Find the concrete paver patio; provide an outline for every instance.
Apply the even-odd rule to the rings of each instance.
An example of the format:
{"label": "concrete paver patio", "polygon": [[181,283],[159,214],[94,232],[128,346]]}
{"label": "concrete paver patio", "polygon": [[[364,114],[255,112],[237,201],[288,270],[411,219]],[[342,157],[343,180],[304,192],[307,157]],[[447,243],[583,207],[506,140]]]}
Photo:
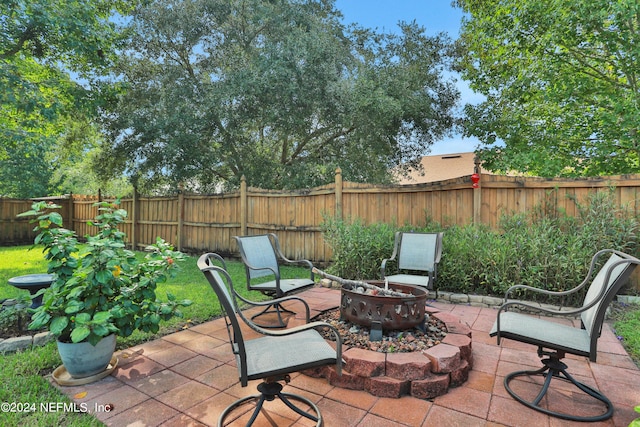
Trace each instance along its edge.
{"label": "concrete paver patio", "polygon": [[[78,403],[85,403],[90,412],[108,426],[214,426],[225,407],[240,397],[256,393],[256,381],[244,388],[239,385],[235,361],[227,340],[227,333],[223,319],[216,319],[135,347],[118,352],[119,364],[113,374],[94,384],[59,388]],[[296,374],[284,390],[311,398],[319,407],[327,427],[458,426],[537,426],[547,427],[585,425],[550,417],[521,405],[509,396],[503,385],[504,376],[510,372],[528,367],[539,368],[540,364],[535,347],[505,339],[500,347],[488,333],[496,317],[497,309],[434,302],[430,305],[457,316],[472,329],[473,366],[467,382],[432,400],[423,400],[408,396],[397,399],[376,397],[364,392],[333,387],[325,379]],[[569,356],[565,359],[571,373],[582,381],[598,388],[615,404],[614,418],[594,425],[626,427],[637,415],[632,408],[640,403],[640,372],[619,342],[609,325],[605,325],[599,342],[598,363],[591,363],[585,358]],[[277,402],[267,402],[271,423],[262,417],[254,426],[309,426],[315,424],[297,416]],[[315,288],[300,294],[310,305],[314,314],[338,306],[339,290]],[[571,389],[554,394],[555,404],[581,411],[589,410],[589,404],[573,398]]]}

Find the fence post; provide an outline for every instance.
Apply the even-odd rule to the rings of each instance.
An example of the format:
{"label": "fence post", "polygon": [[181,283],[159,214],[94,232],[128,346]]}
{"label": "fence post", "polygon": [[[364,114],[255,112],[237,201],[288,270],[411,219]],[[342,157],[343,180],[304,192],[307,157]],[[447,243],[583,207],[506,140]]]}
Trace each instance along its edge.
{"label": "fence post", "polygon": [[241,178],[240,189],[240,228],[241,236],[247,236],[247,209],[248,205],[247,200],[247,188],[246,179],[243,174]]}
{"label": "fence post", "polygon": [[178,205],[177,234],[176,239],[177,241],[176,246],[178,251],[182,251],[182,237],[183,233],[184,213],[184,187],[181,182],[178,187]]}
{"label": "fence post", "polygon": [[67,226],[69,230],[71,230],[75,232],[74,213],[73,193],[69,192],[68,210],[68,214],[67,216],[69,221]]}
{"label": "fence post", "polygon": [[132,223],[131,228],[131,245],[133,250],[137,250],[138,234],[138,228],[137,226],[139,213],[138,212],[139,195],[138,193],[137,186],[134,185],[133,190],[133,194],[131,218]]}
{"label": "fence post", "polygon": [[474,186],[473,193],[473,223],[477,225],[481,223],[481,211],[482,199],[481,195],[482,189],[482,177],[480,165],[481,162],[477,155],[476,155],[474,159],[474,174],[478,175],[479,179],[476,186]]}
{"label": "fence post", "polygon": [[343,182],[342,177],[341,168],[338,167],[335,172],[335,217],[338,221],[342,219],[343,202]]}

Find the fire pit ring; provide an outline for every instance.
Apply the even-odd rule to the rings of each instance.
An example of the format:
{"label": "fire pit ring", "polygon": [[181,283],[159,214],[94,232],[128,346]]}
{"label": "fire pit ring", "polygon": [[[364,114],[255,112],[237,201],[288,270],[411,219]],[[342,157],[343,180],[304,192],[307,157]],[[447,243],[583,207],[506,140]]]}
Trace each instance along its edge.
{"label": "fire pit ring", "polygon": [[[348,285],[342,285],[341,290],[340,314],[342,319],[362,326],[371,327],[374,322],[379,322],[383,330],[395,330],[410,329],[416,327],[423,329],[425,320],[425,307],[428,294],[426,290],[418,287],[393,283],[388,283],[388,289],[411,295],[403,296],[384,296],[357,290]],[[384,281],[367,281],[367,283],[380,287],[385,287]]]}

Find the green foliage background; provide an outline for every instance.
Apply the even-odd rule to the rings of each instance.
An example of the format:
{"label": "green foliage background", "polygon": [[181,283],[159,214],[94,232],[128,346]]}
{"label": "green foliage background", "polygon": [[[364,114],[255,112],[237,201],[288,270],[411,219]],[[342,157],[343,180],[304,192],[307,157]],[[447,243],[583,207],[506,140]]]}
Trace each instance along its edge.
{"label": "green foliage background", "polygon": [[633,0],[544,0],[528,1],[510,0],[494,1],[456,0],[455,4],[465,12],[458,42],[460,55],[458,65],[463,77],[474,91],[485,96],[484,102],[465,106],[464,133],[480,138],[482,155],[487,169],[505,171],[516,170],[539,176],[591,176],[636,173],[640,171],[639,131],[640,121],[640,56],[637,51],[640,44],[640,2]]}
{"label": "green foliage background", "polygon": [[[586,200],[578,201],[579,217],[570,217],[548,203],[526,214],[504,213],[498,230],[492,230],[483,225],[450,226],[444,230],[442,259],[438,269],[437,286],[439,290],[464,293],[500,296],[510,287],[517,284],[525,284],[539,288],[556,291],[571,289],[582,281],[587,272],[592,257],[599,249],[612,248],[634,254],[639,250],[636,236],[640,221],[625,206],[617,206],[611,192],[606,191],[591,194]],[[381,260],[391,256],[395,231],[443,231],[442,226],[427,219],[422,227],[398,226],[391,224],[365,224],[359,219],[340,221],[326,217],[323,224],[324,238],[334,251],[336,261],[331,267],[331,272],[342,277],[352,279],[379,279]],[[576,295],[568,304],[580,303],[585,295]]]}

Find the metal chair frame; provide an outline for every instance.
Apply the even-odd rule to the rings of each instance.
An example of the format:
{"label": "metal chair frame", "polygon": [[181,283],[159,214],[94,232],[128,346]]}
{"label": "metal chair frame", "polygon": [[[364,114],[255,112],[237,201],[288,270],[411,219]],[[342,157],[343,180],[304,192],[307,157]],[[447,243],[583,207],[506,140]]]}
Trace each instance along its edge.
{"label": "metal chair frame", "polygon": [[[607,307],[624,284],[640,261],[633,256],[611,249],[598,251],[593,257],[586,278],[576,287],[566,291],[549,291],[524,285],[513,286],[506,291],[504,303],[499,310],[496,321],[490,333],[491,337],[496,335],[498,344],[505,338],[538,346],[538,354],[544,367],[537,370],[522,370],[510,373],[504,378],[504,385],[508,393],[517,401],[528,407],[551,416],[572,421],[593,422],[609,419],[613,414],[613,405],[607,397],[596,389],[580,382],[567,372],[567,365],[561,361],[567,353],[587,357],[594,363],[597,358],[597,343],[601,333]],[[603,403],[606,409],[601,415],[583,416],[551,410],[540,405],[550,388],[553,379],[558,379],[572,384],[584,393]],[[589,285],[583,305],[578,308],[556,310],[539,306],[522,301],[509,300],[509,295],[515,291],[531,291],[555,297],[564,297],[579,291]],[[513,390],[510,383],[516,378],[542,376],[544,380],[539,392],[533,399],[525,399]],[[525,314],[528,311],[562,317],[580,316],[581,329]],[[595,275],[595,270],[604,255],[610,255],[608,259]],[[510,311],[516,308],[523,312]]]}
{"label": "metal chair frame", "polygon": [[[383,260],[380,268],[382,280],[402,284],[425,287],[428,289],[435,289],[435,284],[437,277],[437,268],[442,256],[442,246],[443,232],[431,233],[418,233],[396,232],[394,242],[394,248],[391,257]],[[397,266],[398,274],[387,276],[387,264],[393,261],[397,262]],[[408,274],[402,274],[401,271],[428,273],[426,275]]]}
{"label": "metal chair frame", "polygon": [[[282,330],[269,330],[261,328],[245,316],[239,308],[238,301],[257,306],[270,303],[253,302],[238,295],[233,286],[232,280],[227,272],[224,259],[215,253],[206,253],[201,256],[197,262],[198,267],[203,273],[216,294],[224,314],[230,344],[235,356],[241,387],[246,387],[251,380],[261,379],[262,383],[258,385],[258,394],[239,399],[230,405],[223,411],[218,420],[218,427],[223,427],[225,420],[238,408],[255,400],[256,406],[248,422],[247,427],[253,424],[262,410],[264,404],[277,398],[296,413],[315,422],[317,426],[323,426],[323,419],[318,407],[311,401],[303,396],[282,392],[283,386],[280,381],[289,382],[291,373],[312,369],[335,364],[337,373],[341,376],[342,359],[341,339],[338,330],[330,324],[323,322],[309,322],[309,307],[303,299],[295,296],[288,296],[277,299],[278,303],[289,301],[301,302],[306,308],[306,324]],[[249,340],[244,339],[240,320],[252,330],[260,334],[260,337]],[[321,328],[329,329],[335,341],[335,349],[327,342],[317,330]],[[302,402],[310,408],[308,412],[296,406],[292,401]]]}
{"label": "metal chair frame", "polygon": [[[273,297],[278,298],[303,290],[314,285],[313,264],[306,259],[292,260],[287,258],[282,252],[277,236],[272,233],[267,234],[247,236],[233,236],[238,245],[241,258],[245,266],[247,289],[256,290]],[[272,325],[261,323],[261,327],[276,328],[284,327],[285,324],[282,313],[296,314],[275,301],[265,307],[263,311],[253,316],[252,321],[264,315],[275,313],[277,317],[277,323]],[[280,269],[280,264],[299,265],[309,269],[309,278],[282,279]],[[274,280],[263,281],[265,277],[270,277]]]}

